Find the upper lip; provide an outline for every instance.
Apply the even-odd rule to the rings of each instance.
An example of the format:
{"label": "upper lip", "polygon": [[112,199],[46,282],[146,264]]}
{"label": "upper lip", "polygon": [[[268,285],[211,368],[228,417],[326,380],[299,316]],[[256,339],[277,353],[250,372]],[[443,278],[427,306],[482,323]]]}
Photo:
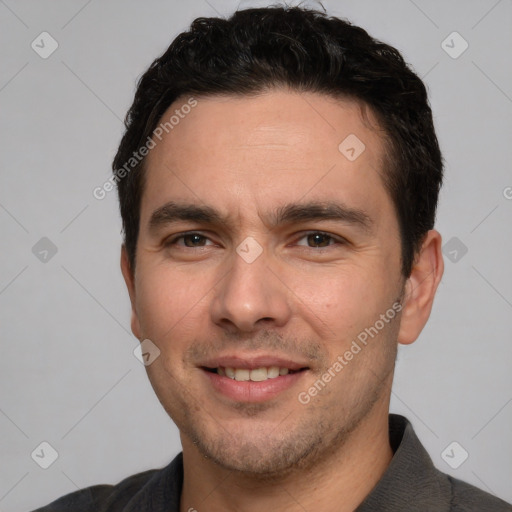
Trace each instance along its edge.
{"label": "upper lip", "polygon": [[209,359],[199,366],[208,368],[229,367],[237,369],[255,369],[265,367],[270,367],[274,366],[291,370],[297,370],[308,367],[307,364],[295,361],[285,357],[280,356],[266,355],[255,356],[247,355],[228,355]]}

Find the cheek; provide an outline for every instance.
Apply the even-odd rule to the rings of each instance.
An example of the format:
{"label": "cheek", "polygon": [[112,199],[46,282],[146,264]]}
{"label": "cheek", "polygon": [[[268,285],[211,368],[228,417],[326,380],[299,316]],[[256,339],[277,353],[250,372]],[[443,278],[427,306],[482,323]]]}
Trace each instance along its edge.
{"label": "cheek", "polygon": [[178,333],[182,336],[185,332],[197,330],[199,317],[204,318],[204,311],[205,303],[208,299],[208,290],[201,285],[205,281],[195,280],[191,285],[191,280],[178,272],[171,272],[161,268],[156,268],[140,273],[137,285],[137,311],[142,331],[146,338],[165,341],[169,338],[179,339]]}
{"label": "cheek", "polygon": [[308,276],[303,273],[290,288],[293,290],[296,304],[300,311],[298,314],[310,324],[321,338],[344,343],[366,327],[373,324],[388,307],[389,290],[377,279],[372,279],[369,275],[369,271],[359,270],[352,267],[346,270],[333,269],[329,272]]}

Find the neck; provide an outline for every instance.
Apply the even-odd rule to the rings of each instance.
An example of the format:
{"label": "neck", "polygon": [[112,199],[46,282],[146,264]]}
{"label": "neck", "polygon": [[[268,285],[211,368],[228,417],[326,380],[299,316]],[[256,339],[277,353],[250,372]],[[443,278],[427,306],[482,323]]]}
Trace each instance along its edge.
{"label": "neck", "polygon": [[340,447],[331,450],[311,468],[289,473],[283,476],[265,480],[257,479],[253,476],[234,472],[222,467],[203,457],[188,439],[182,439],[183,445],[184,480],[180,512],[202,511],[215,512],[254,512],[267,509],[291,512],[317,509],[327,512],[351,512],[363,501],[380,479],[389,465],[393,455],[389,441],[388,424],[388,403],[381,403],[376,405]]}

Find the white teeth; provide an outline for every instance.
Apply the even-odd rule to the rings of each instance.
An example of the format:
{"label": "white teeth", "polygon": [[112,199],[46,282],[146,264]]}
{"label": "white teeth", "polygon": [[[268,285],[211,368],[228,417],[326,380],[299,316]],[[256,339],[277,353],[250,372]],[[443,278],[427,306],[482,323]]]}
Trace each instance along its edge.
{"label": "white teeth", "polygon": [[250,379],[250,370],[248,369],[235,369],[234,374],[235,372],[235,380],[240,381],[249,381]]}
{"label": "white teeth", "polygon": [[255,381],[257,382],[267,380],[267,377],[268,373],[266,368],[259,368],[257,369],[252,369],[250,372],[250,379],[251,381]]}
{"label": "white teeth", "polygon": [[267,377],[270,378],[275,378],[279,376],[279,367],[275,366],[271,366],[273,367],[269,367],[267,371]]}
{"label": "white teeth", "polygon": [[263,367],[251,370],[247,369],[238,369],[230,367],[217,367],[217,374],[239,381],[249,381],[259,382],[275,378],[289,374],[289,368],[281,368],[277,366],[272,366],[270,367]]}

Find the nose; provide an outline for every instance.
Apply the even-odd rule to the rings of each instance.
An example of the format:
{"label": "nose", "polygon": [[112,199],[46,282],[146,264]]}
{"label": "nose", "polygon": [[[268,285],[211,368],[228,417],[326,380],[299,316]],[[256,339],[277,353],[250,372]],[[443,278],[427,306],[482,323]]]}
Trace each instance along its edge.
{"label": "nose", "polygon": [[231,257],[229,270],[215,287],[215,294],[211,304],[211,316],[214,323],[234,332],[253,332],[261,328],[282,327],[287,323],[291,315],[291,310],[289,301],[291,293],[277,276],[278,272],[270,267],[269,259],[264,251],[256,260],[249,263],[242,258],[238,253],[234,252]]}

